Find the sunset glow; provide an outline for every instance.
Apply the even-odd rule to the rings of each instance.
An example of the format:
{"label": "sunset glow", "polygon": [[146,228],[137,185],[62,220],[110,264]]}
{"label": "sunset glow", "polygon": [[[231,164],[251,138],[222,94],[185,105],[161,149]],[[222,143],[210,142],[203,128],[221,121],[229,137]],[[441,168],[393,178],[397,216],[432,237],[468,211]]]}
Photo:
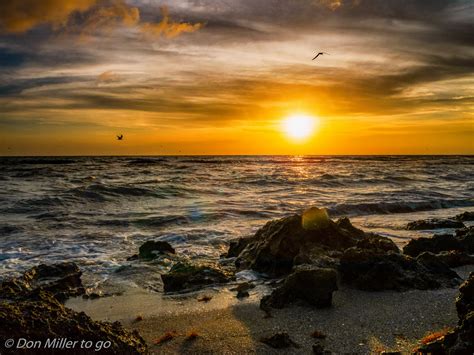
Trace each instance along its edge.
{"label": "sunset glow", "polygon": [[282,122],[282,126],[285,133],[289,138],[300,141],[308,138],[313,134],[318,122],[316,118],[306,115],[300,114],[296,114],[288,117]]}
{"label": "sunset glow", "polygon": [[[473,125],[474,53],[470,37],[474,5],[468,1],[411,1],[408,7],[401,1],[325,1],[315,0],[199,1],[83,0],[61,1],[9,0],[0,3],[0,155],[97,155],[265,154],[473,154]],[[275,124],[299,112],[324,119],[321,128],[314,120],[314,134],[296,123],[287,128],[284,139]],[[118,143],[115,132],[124,133],[124,140]],[[297,153],[294,148],[297,139],[302,143]],[[317,52],[329,53],[312,60]],[[318,145],[311,141],[317,135]]]}

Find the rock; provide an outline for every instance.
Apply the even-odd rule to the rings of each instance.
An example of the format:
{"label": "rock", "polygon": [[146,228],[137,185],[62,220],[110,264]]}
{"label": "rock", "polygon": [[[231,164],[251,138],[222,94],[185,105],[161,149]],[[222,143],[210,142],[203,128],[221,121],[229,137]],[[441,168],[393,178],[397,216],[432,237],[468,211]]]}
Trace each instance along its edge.
{"label": "rock", "polygon": [[362,249],[354,247],[346,250],[340,261],[339,271],[341,272],[343,282],[361,290],[373,291],[390,290],[395,290],[402,291],[410,289],[433,289],[441,287],[453,287],[459,284],[459,276],[445,264],[435,258],[424,256],[418,260],[405,255],[393,252],[384,253],[379,250]]}
{"label": "rock", "polygon": [[458,326],[444,336],[430,343],[424,345],[419,348],[416,353],[427,354],[474,354],[474,273],[471,273],[468,280],[467,280],[459,287],[460,293],[456,301],[456,306],[459,318]]}
{"label": "rock", "polygon": [[292,346],[298,348],[299,346],[294,341],[293,342],[288,334],[289,333],[281,332],[273,335],[274,336],[260,338],[260,341],[273,348],[277,349],[281,349],[288,348]]}
{"label": "rock", "polygon": [[167,254],[165,253],[175,254],[175,250],[168,242],[162,241],[148,241],[140,246],[139,251],[139,258],[142,259],[148,260],[156,258],[160,254]]}
{"label": "rock", "polygon": [[430,230],[434,229],[455,228],[461,228],[465,227],[461,221],[454,219],[440,219],[435,218],[431,219],[420,220],[414,221],[407,224],[407,230]]}
{"label": "rock", "polygon": [[272,276],[280,276],[290,273],[295,263],[296,257],[296,264],[311,263],[316,259],[325,255],[330,251],[342,251],[347,248],[356,245],[357,241],[365,237],[365,233],[351,225],[349,219],[342,219],[337,222],[330,220],[325,209],[311,208],[300,214],[287,217],[269,222],[255,233],[253,237],[242,239],[230,247],[228,256],[237,256],[236,265],[238,269],[252,269],[256,271],[266,273]]}
{"label": "rock", "polygon": [[450,251],[452,250],[461,251],[464,249],[462,244],[456,237],[446,234],[441,235],[435,235],[430,238],[421,237],[417,239],[413,239],[403,248],[403,252],[408,255],[415,257],[425,251],[435,253],[435,254],[444,251]]}
{"label": "rock", "polygon": [[332,304],[332,293],[337,290],[337,272],[333,269],[316,268],[308,266],[295,268],[295,271],[286,278],[283,284],[274,290],[271,295],[263,297],[261,301],[261,308],[265,310],[269,308],[282,308],[287,304],[297,300],[302,300],[318,308],[330,307]]}
{"label": "rock", "polygon": [[468,254],[464,252],[456,251],[446,251],[436,254],[436,257],[450,267],[453,268],[466,265],[473,265],[474,263],[474,256]]}
{"label": "rock", "polygon": [[474,254],[474,225],[469,227],[457,230],[456,231],[456,238],[458,239],[462,246],[464,250],[468,253]]}
{"label": "rock", "polygon": [[230,290],[233,291],[237,291],[237,298],[242,298],[249,297],[249,292],[247,291],[255,287],[255,285],[248,282],[243,282],[236,287]]}
{"label": "rock", "polygon": [[459,291],[460,293],[456,300],[456,307],[459,318],[461,320],[466,317],[467,314],[474,311],[474,272],[471,272],[469,278],[460,286]]}
{"label": "rock", "polygon": [[[73,279],[72,275],[77,275],[77,265],[70,263],[49,266],[41,265],[28,271],[21,277],[4,281],[0,286],[0,338],[5,339],[14,339],[25,338],[29,340],[41,341],[44,345],[45,339],[62,338],[80,342],[84,340],[91,341],[95,344],[99,342],[110,342],[110,347],[101,349],[101,352],[110,354],[121,353],[139,354],[147,351],[146,343],[137,332],[128,332],[118,322],[112,323],[94,321],[83,312],[79,313],[67,308],[58,300],[69,294],[67,289],[64,285],[58,289],[54,284],[55,280],[64,280],[67,284]],[[80,353],[80,347],[76,347],[72,353]],[[50,282],[46,282],[46,277],[50,277]]]}
{"label": "rock", "polygon": [[455,216],[454,218],[459,221],[474,221],[474,212],[469,211],[465,211],[467,212],[464,212]]}
{"label": "rock", "polygon": [[66,263],[68,262],[50,265],[41,264],[32,268],[27,271],[20,277],[4,281],[0,287],[0,292],[3,297],[13,297],[18,294],[32,293],[41,290],[50,291],[56,299],[62,302],[68,298],[78,296],[84,294],[85,290],[82,284],[81,277],[82,273],[79,268],[75,263]]}
{"label": "rock", "polygon": [[312,346],[312,348],[313,354],[320,355],[328,355],[333,354],[329,351],[325,350],[324,346],[322,345],[321,341],[316,341]]}
{"label": "rock", "polygon": [[399,253],[400,251],[397,245],[390,239],[386,237],[381,236],[374,234],[367,234],[363,239],[359,240],[356,245],[357,248],[366,249],[378,250],[386,252],[393,251],[391,252]]}
{"label": "rock", "polygon": [[215,284],[219,284],[228,282],[233,278],[232,274],[216,266],[206,265],[195,265],[184,262],[179,262],[173,266],[168,273],[161,276],[164,286],[164,292],[172,292],[196,289],[206,285]]}

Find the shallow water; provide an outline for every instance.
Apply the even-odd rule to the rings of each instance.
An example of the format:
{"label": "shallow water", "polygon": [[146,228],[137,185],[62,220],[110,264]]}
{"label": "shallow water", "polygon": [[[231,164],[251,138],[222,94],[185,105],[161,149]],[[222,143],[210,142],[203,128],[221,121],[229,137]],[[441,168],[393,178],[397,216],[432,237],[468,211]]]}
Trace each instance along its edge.
{"label": "shallow water", "polygon": [[125,259],[136,252],[143,241],[154,238],[168,241],[181,253],[193,258],[217,259],[226,250],[229,239],[251,234],[268,220],[299,211],[309,206],[327,207],[332,217],[347,215],[361,227],[390,236],[401,245],[411,238],[431,232],[416,232],[403,230],[407,222],[424,217],[449,217],[466,210],[474,210],[474,157],[454,157],[384,156],[377,157],[321,156],[286,157],[282,156],[221,156],[217,157],[84,157],[62,158],[0,158],[0,234],[1,238],[0,261],[0,277],[10,275],[42,262],[75,261],[85,270],[86,279],[100,281],[109,278],[118,267],[127,263]]}

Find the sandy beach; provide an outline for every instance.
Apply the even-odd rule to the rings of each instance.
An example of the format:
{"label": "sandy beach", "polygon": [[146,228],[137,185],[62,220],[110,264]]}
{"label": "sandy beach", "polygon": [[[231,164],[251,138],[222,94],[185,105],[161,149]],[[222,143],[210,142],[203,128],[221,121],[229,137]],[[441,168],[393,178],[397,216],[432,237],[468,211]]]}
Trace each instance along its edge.
{"label": "sandy beach", "polygon": [[[399,351],[409,354],[419,343],[419,339],[433,331],[456,326],[457,320],[455,301],[458,294],[458,288],[447,288],[436,290],[415,290],[404,292],[366,292],[343,287],[333,295],[333,308],[319,309],[302,305],[292,305],[280,310],[273,310],[271,318],[266,318],[264,313],[259,307],[260,294],[265,292],[266,286],[261,285],[250,292],[250,298],[238,300],[228,287],[221,289],[210,289],[178,296],[164,296],[136,289],[119,296],[90,300],[79,298],[69,300],[66,305],[78,311],[84,311],[95,320],[119,321],[128,329],[136,329],[147,342],[151,353],[170,354],[182,353],[209,354],[228,354],[257,353],[261,354],[284,353],[307,354],[316,340],[310,336],[313,331],[317,330],[328,336],[322,341],[326,349],[338,354],[345,353],[379,353],[383,351]],[[298,346],[277,351],[259,341],[263,337],[272,335],[278,332],[287,332]],[[464,280],[474,269],[474,265],[454,269]],[[176,332],[175,338],[157,345],[155,341],[168,332]],[[213,296],[209,302],[200,302],[196,299],[204,295]],[[191,331],[197,332],[198,336],[194,341],[186,339]],[[142,316],[144,320],[136,321],[136,316]]]}

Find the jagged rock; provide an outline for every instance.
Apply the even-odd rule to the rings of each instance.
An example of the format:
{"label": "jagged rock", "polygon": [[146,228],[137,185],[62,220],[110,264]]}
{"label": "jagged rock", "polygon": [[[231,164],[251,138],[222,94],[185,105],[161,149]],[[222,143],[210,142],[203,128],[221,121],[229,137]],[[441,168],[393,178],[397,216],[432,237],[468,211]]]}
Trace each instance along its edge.
{"label": "jagged rock", "polygon": [[474,221],[474,212],[469,211],[465,211],[467,212],[464,212],[455,216],[454,218],[457,220],[462,221]]}
{"label": "jagged rock", "polygon": [[233,275],[229,272],[222,269],[217,266],[204,265],[195,265],[184,262],[179,262],[172,267],[168,273],[161,276],[164,286],[164,292],[172,292],[199,288],[206,285],[215,284],[219,284],[228,282],[232,279]]}
{"label": "jagged rock", "polygon": [[456,231],[456,237],[460,242],[463,247],[464,250],[469,253],[474,254],[474,225],[469,227],[457,230]]}
{"label": "jagged rock", "polygon": [[474,272],[472,272],[467,280],[460,286],[459,291],[460,293],[456,300],[456,307],[459,318],[461,320],[469,313],[474,311]]}
{"label": "jagged rock", "polygon": [[156,258],[158,255],[168,253],[175,254],[175,250],[168,242],[162,241],[148,241],[140,246],[139,251],[139,258],[147,260]]}
{"label": "jagged rock", "polygon": [[349,219],[342,219],[337,222],[331,221],[324,209],[310,208],[303,213],[268,222],[265,226],[258,230],[252,238],[246,238],[232,244],[229,250],[228,256],[238,256],[236,260],[236,266],[240,269],[250,268],[274,276],[281,276],[289,273],[295,264],[300,264],[307,258],[311,262],[319,256],[325,256],[327,252],[342,251],[347,248],[355,245],[361,239],[365,237],[365,233],[351,225]]}
{"label": "jagged rock", "polygon": [[51,265],[41,264],[32,268],[27,271],[20,277],[7,280],[0,285],[0,294],[4,297],[14,297],[19,294],[30,293],[40,290],[50,291],[60,302],[67,300],[67,298],[81,295],[86,293],[81,281],[82,273],[79,268],[75,263],[60,263]]}
{"label": "jagged rock", "polygon": [[408,256],[392,252],[385,253],[379,250],[363,249],[354,247],[346,250],[340,261],[340,265],[339,269],[342,276],[342,281],[356,288],[370,291],[393,290],[403,291],[409,289],[433,289],[441,287],[453,287],[459,284],[459,276],[441,261],[425,256],[417,260]]}
{"label": "jagged rock", "polygon": [[[147,349],[145,341],[141,338],[137,332],[127,332],[118,322],[112,323],[94,321],[83,312],[79,313],[67,308],[58,300],[70,294],[68,288],[60,285],[61,280],[70,286],[71,280],[77,281],[77,266],[71,263],[52,265],[41,265],[26,272],[23,276],[5,281],[0,286],[0,338],[5,339],[11,338],[15,339],[24,338],[37,341],[46,342],[46,339],[63,338],[80,343],[83,339],[94,343],[110,341],[110,347],[102,348],[101,352],[109,354],[122,353],[138,354],[145,353]],[[73,353],[87,353],[91,350],[85,351],[78,346],[74,348]],[[6,349],[2,349],[2,353],[7,351]],[[15,354],[15,349],[11,349]]]}
{"label": "jagged rock", "polygon": [[364,238],[358,241],[356,245],[357,248],[366,249],[378,250],[386,252],[393,251],[391,252],[399,253],[400,251],[397,245],[390,239],[386,237],[381,236],[374,234],[367,234]]}
{"label": "jagged rock", "polygon": [[294,342],[287,333],[283,332],[281,332],[268,337],[264,337],[260,339],[261,342],[266,344],[271,347],[276,349],[280,349],[287,348],[292,346],[297,348],[300,346]]}
{"label": "jagged rock", "polygon": [[462,243],[455,237],[452,235],[444,234],[442,235],[435,235],[430,238],[421,237],[417,239],[413,239],[403,248],[403,252],[408,255],[415,257],[423,252],[427,252],[438,253],[443,251],[447,251],[454,250],[461,251],[464,249]]}
{"label": "jagged rock", "polygon": [[265,310],[269,308],[282,308],[287,304],[297,300],[302,300],[319,308],[330,307],[332,303],[332,293],[338,289],[337,284],[337,272],[333,269],[315,268],[307,266],[295,268],[295,271],[286,278],[283,284],[274,290],[271,295],[263,297],[261,301],[261,308]]}
{"label": "jagged rock", "polygon": [[437,340],[422,346],[418,349],[416,353],[427,354],[474,354],[474,273],[471,273],[469,279],[464,282],[460,287],[460,294],[457,299],[456,303],[459,319],[458,326],[453,330],[449,332],[444,336]]}
{"label": "jagged rock", "polygon": [[474,256],[468,254],[464,252],[456,251],[443,251],[443,252],[436,254],[436,257],[450,267],[453,268],[466,265],[473,265],[474,263]]}
{"label": "jagged rock", "polygon": [[461,221],[454,219],[440,219],[435,218],[431,219],[420,220],[414,221],[407,224],[407,230],[430,230],[434,229],[455,228],[461,228],[465,227]]}

